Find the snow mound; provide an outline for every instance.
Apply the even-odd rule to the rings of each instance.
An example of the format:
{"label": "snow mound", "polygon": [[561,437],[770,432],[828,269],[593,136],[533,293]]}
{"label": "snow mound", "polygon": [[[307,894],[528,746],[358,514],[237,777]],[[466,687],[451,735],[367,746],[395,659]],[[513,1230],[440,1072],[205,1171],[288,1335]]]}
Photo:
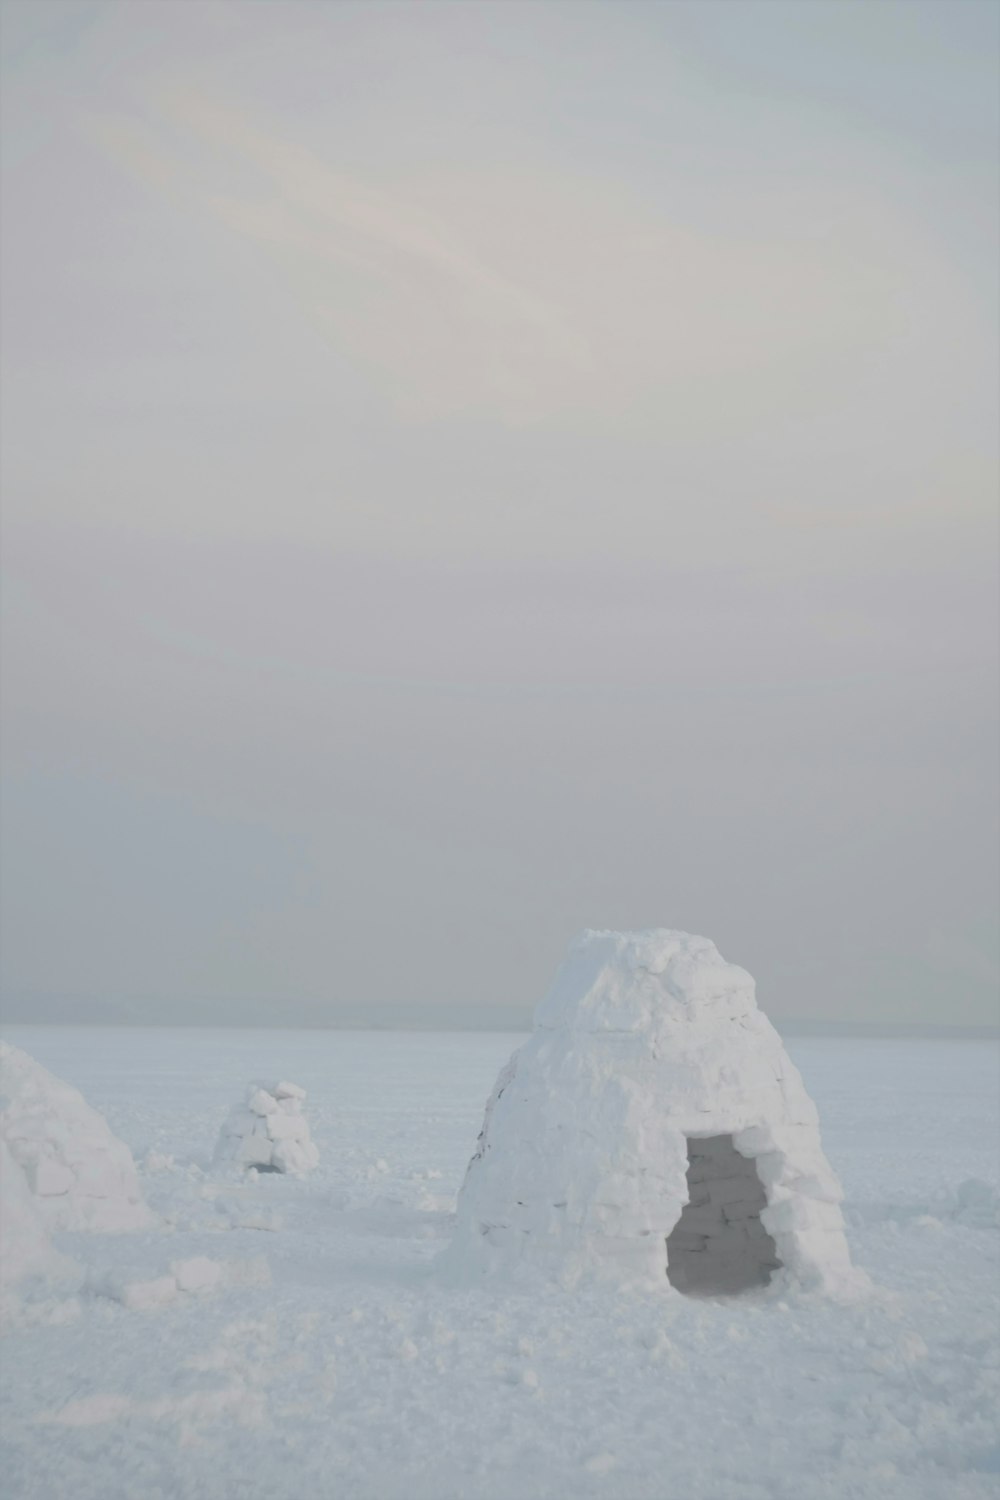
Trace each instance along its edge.
{"label": "snow mound", "polygon": [[144,1204],[133,1159],[127,1146],[114,1136],[102,1115],[88,1105],[78,1090],[52,1075],[25,1052],[0,1041],[0,1135],[23,1172],[36,1212],[47,1230],[120,1231],[148,1227],[153,1217]]}
{"label": "snow mound", "polygon": [[711,940],[661,928],[633,933],[586,931],[574,942],[549,994],[536,1010],[534,1033],[500,1072],[458,1202],[455,1234],[442,1266],[459,1275],[545,1270],[568,1285],[587,1272],[690,1290],[712,1283],[717,1291],[737,1289],[748,1263],[759,1286],[773,1276],[840,1296],[854,1295],[868,1283],[851,1265],[840,1206],[841,1188],[822,1151],[816,1110],[776,1031],[757,1007],[752,977],[723,959]]}
{"label": "snow mound", "polygon": [[228,1165],[302,1176],[318,1164],[319,1154],[310,1136],[309,1126],[302,1109],[306,1090],[289,1082],[265,1083],[255,1081],[249,1085],[245,1103],[234,1108],[222,1128],[215,1154],[216,1165]]}

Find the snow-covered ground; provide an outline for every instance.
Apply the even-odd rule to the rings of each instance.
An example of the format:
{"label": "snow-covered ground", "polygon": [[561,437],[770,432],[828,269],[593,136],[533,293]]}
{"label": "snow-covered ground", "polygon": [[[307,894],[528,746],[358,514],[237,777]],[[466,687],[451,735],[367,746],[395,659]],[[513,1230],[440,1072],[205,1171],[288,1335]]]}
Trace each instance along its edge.
{"label": "snow-covered ground", "polygon": [[[820,1112],[824,1146],[846,1189],[845,1215],[854,1259],[878,1285],[874,1297],[847,1308],[815,1297],[764,1292],[719,1301],[600,1289],[535,1293],[449,1287],[432,1266],[452,1227],[454,1202],[498,1070],[518,1038],[494,1034],[116,1030],[10,1027],[4,1035],[81,1092],[132,1150],[158,1228],[119,1234],[55,1234],[55,1243],[85,1268],[82,1286],[28,1307],[0,1344],[4,1500],[333,1500],[613,1500],[995,1500],[998,1482],[998,1051],[992,1043],[793,1040],[788,1047]],[[257,1077],[289,1078],[308,1090],[304,1108],[321,1163],[304,1179],[270,1173],[238,1182],[210,1165],[217,1137],[233,1100]]]}

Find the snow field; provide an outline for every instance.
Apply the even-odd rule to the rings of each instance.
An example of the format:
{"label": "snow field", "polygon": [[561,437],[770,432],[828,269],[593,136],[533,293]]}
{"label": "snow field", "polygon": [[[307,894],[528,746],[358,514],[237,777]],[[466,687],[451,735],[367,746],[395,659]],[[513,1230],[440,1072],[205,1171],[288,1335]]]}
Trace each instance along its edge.
{"label": "snow field", "polygon": [[[854,1306],[768,1290],[729,1301],[584,1285],[573,1291],[450,1286],[434,1262],[452,1233],[454,1202],[482,1120],[483,1101],[517,1038],[476,1034],[17,1031],[11,1038],[79,1088],[136,1156],[143,1192],[161,1227],[124,1234],[55,1233],[55,1244],[85,1267],[75,1318],[27,1323],[6,1336],[0,1361],[2,1464],[10,1500],[221,1500],[343,1495],[355,1500],[555,1500],[994,1500],[1000,1463],[997,1435],[996,1049],[987,1044],[812,1041],[789,1044],[821,1116],[825,1149],[845,1188],[844,1214],[853,1259],[877,1282],[874,1296]],[[209,1155],[227,1105],[251,1076],[281,1072],[305,1085],[320,1165],[306,1178],[248,1172],[235,1181],[214,1169]],[[135,1308],[92,1289],[99,1277],[126,1286],[173,1277],[178,1290],[161,1303]],[[202,1262],[269,1266],[270,1283],[223,1273],[182,1292],[177,1268]]]}

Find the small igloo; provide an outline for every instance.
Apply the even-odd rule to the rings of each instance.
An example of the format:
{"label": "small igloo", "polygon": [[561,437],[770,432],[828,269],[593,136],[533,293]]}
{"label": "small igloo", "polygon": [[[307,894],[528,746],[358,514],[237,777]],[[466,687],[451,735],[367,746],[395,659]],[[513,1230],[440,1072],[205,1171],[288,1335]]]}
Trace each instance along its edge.
{"label": "small igloo", "polygon": [[263,1083],[257,1081],[250,1084],[245,1101],[233,1109],[222,1128],[215,1152],[215,1164],[286,1173],[301,1176],[318,1165],[319,1153],[311,1139],[308,1123],[302,1111],[302,1103],[306,1096],[305,1089],[286,1081]]}
{"label": "small igloo", "polygon": [[590,1272],[665,1286],[691,1294],[730,1294],[766,1285],[774,1276],[837,1294],[861,1288],[867,1279],[851,1267],[840,1207],[841,1188],[821,1149],[817,1112],[778,1035],[756,1004],[752,976],[722,958],[711,940],[658,928],[634,933],[586,931],[574,942],[549,994],[536,1011],[534,1033],[503,1068],[486,1109],[484,1125],[458,1200],[456,1231],[445,1262],[460,1275],[545,1269],[567,1284]]}
{"label": "small igloo", "polygon": [[118,1231],[149,1227],[154,1220],[144,1203],[132,1155],[127,1146],[113,1134],[103,1116],[87,1103],[77,1089],[55,1077],[24,1051],[0,1041],[0,1135],[23,1172],[41,1222],[48,1231],[73,1230]]}

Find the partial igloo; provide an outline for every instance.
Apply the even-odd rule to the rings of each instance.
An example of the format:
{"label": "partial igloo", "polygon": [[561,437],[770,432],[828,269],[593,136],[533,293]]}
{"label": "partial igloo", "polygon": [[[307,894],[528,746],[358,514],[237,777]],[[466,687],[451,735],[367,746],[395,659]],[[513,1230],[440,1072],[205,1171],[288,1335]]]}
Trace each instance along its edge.
{"label": "partial igloo", "polygon": [[307,1091],[289,1082],[263,1083],[257,1081],[249,1086],[245,1102],[234,1108],[222,1128],[215,1153],[216,1164],[303,1175],[318,1164],[319,1156],[301,1107]]}
{"label": "partial igloo", "polygon": [[154,1220],[144,1204],[133,1159],[127,1146],[113,1134],[104,1118],[70,1085],[52,1075],[24,1051],[0,1041],[0,1135],[23,1172],[41,1222],[47,1230],[120,1231],[148,1227]]}
{"label": "partial igloo", "polygon": [[534,1033],[503,1068],[487,1107],[483,1128],[459,1197],[455,1234],[444,1263],[457,1274],[546,1270],[569,1283],[589,1271],[702,1294],[731,1293],[766,1284],[775,1276],[838,1294],[860,1289],[868,1280],[851,1267],[840,1207],[841,1189],[821,1149],[817,1113],[776,1032],[756,1004],[752,976],[722,959],[711,940],[659,928],[637,933],[586,931],[575,941],[536,1017]]}

